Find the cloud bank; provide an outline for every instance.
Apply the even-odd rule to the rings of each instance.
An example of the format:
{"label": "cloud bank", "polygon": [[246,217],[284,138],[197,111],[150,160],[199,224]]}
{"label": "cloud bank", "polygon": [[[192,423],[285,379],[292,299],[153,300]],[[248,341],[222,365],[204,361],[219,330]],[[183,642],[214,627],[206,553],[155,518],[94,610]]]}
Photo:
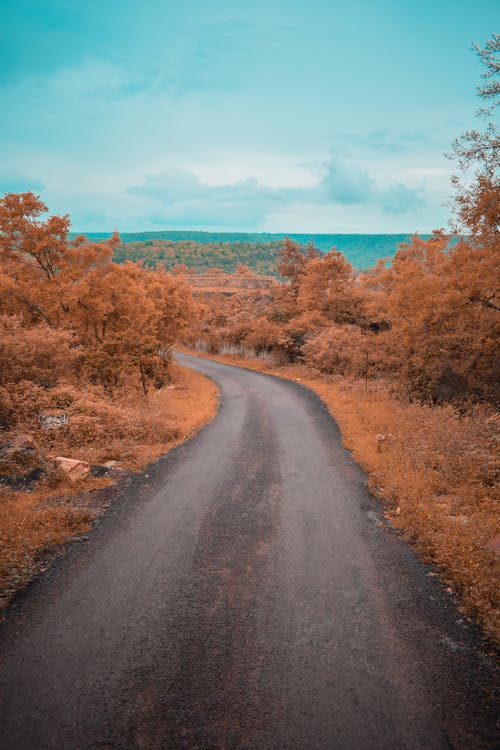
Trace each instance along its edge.
{"label": "cloud bank", "polygon": [[195,173],[187,169],[171,168],[156,174],[146,176],[141,184],[127,188],[127,194],[143,197],[155,204],[154,218],[155,222],[163,221],[170,224],[176,221],[181,224],[189,220],[194,225],[232,226],[251,227],[263,224],[274,211],[285,209],[292,204],[299,204],[303,206],[330,207],[364,206],[378,209],[387,214],[402,214],[411,212],[426,206],[422,190],[399,182],[385,186],[381,185],[366,171],[354,163],[338,159],[331,159],[325,166],[323,175],[314,185],[306,187],[272,187],[262,184],[255,178],[249,178],[229,184],[213,185],[200,179]]}

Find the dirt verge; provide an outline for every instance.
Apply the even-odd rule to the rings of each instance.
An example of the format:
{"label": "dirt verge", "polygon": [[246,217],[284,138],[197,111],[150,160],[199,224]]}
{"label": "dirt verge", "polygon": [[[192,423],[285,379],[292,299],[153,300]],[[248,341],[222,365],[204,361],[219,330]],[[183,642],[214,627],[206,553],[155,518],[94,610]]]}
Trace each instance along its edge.
{"label": "dirt verge", "polygon": [[[188,438],[214,417],[217,411],[218,389],[208,378],[173,364],[171,380],[168,386],[154,393],[146,401],[140,394],[109,403],[102,400],[74,394],[69,385],[61,396],[66,398],[66,412],[70,413],[67,425],[56,431],[48,431],[36,426],[33,418],[17,431],[34,433],[39,461],[44,467],[42,480],[25,491],[16,490],[7,484],[0,485],[0,608],[5,607],[13,595],[45,567],[48,552],[67,542],[80,538],[91,528],[93,520],[104,511],[114,494],[104,489],[126,480],[132,471],[137,471]],[[72,458],[91,464],[95,471],[74,482],[55,466],[52,457],[70,454]]]}

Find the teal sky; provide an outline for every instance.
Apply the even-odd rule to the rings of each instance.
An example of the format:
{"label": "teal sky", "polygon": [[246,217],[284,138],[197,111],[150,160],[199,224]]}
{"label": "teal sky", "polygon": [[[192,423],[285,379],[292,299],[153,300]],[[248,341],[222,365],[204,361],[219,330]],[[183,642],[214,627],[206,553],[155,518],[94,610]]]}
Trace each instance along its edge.
{"label": "teal sky", "polygon": [[455,136],[474,125],[474,113],[480,104],[475,94],[481,70],[470,44],[485,42],[497,28],[500,15],[498,0],[410,0],[328,0],[182,0],[0,0],[0,192],[34,189],[55,213],[69,213],[77,231],[185,229],[298,232],[426,232],[446,224],[450,210],[443,205],[451,193],[449,178],[455,167],[444,156]]}

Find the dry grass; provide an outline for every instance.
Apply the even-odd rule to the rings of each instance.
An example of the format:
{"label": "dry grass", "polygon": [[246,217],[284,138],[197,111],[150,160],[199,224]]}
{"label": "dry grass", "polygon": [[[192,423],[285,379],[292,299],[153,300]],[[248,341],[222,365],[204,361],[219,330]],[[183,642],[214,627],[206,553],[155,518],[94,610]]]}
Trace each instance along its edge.
{"label": "dry grass", "polygon": [[500,517],[498,513],[498,447],[497,418],[489,409],[478,406],[462,416],[451,406],[438,408],[401,402],[384,392],[366,392],[360,383],[346,384],[334,383],[314,383],[315,389],[335,416],[342,430],[345,445],[368,474],[372,491],[385,501],[389,518],[417,547],[424,558],[433,562],[442,570],[444,579],[456,587],[466,612],[480,621],[489,633],[498,636],[498,559],[488,545],[500,531]]}
{"label": "dry grass", "polygon": [[[71,497],[75,492],[75,487],[69,484],[65,489],[63,479],[57,488],[60,494],[66,490],[68,499],[66,502],[58,501],[49,490],[39,490],[32,494],[11,492],[0,496],[0,607],[5,606],[14,593],[31,579],[41,568],[43,553],[52,548],[73,539],[89,530],[94,512],[86,507],[71,501]],[[89,488],[97,489],[104,482],[93,479]]]}
{"label": "dry grass", "polygon": [[226,362],[300,381],[320,395],[339,424],[345,444],[369,476],[370,488],[385,504],[387,516],[417,548],[425,560],[434,562],[442,572],[442,576],[459,594],[463,611],[480,622],[488,633],[498,639],[498,553],[490,542],[500,533],[500,518],[498,512],[498,415],[484,406],[471,407],[464,416],[451,406],[437,408],[402,401],[390,393],[385,383],[379,382],[365,389],[364,383],[318,377],[302,366],[273,367],[264,362],[226,355],[213,357]]}
{"label": "dry grass", "polygon": [[[203,376],[173,364],[170,385],[145,399],[139,395],[123,395],[112,402],[104,398],[101,392],[89,390],[82,392],[69,385],[60,385],[45,396],[47,403],[34,402],[33,392],[27,399],[15,433],[28,432],[33,435],[43,454],[64,455],[98,464],[110,460],[117,460],[121,468],[135,470],[140,469],[184,440],[215,416],[219,394],[214,383]],[[48,474],[33,493],[16,492],[0,487],[0,606],[5,606],[13,594],[36,574],[42,564],[43,555],[47,550],[74,539],[91,528],[93,518],[102,510],[102,506],[93,501],[91,491],[111,484],[110,478],[90,478],[74,483],[47,461]],[[40,408],[63,409],[70,417],[67,426],[52,432],[42,431],[35,417]]]}

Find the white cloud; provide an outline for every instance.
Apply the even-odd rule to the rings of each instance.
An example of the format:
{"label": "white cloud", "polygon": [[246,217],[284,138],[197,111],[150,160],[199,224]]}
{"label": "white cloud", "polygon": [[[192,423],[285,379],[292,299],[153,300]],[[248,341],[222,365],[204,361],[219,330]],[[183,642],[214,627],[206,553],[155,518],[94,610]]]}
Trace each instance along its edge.
{"label": "white cloud", "polygon": [[367,203],[372,196],[375,189],[375,183],[366,170],[355,164],[333,158],[328,164],[326,173],[318,186],[319,192],[324,194],[327,201],[342,205]]}
{"label": "white cloud", "polygon": [[363,169],[356,164],[345,160],[331,160],[326,166],[324,175],[312,185],[295,187],[262,185],[254,177],[222,185],[209,185],[190,170],[172,168],[145,177],[142,184],[129,187],[127,193],[151,200],[157,207],[150,212],[151,219],[160,224],[169,225],[173,223],[196,226],[241,227],[249,228],[263,225],[271,216],[285,212],[291,204],[313,207],[325,206],[331,211],[337,207],[355,206],[392,214],[408,214],[426,205],[420,190],[399,182],[385,187],[380,185]]}

